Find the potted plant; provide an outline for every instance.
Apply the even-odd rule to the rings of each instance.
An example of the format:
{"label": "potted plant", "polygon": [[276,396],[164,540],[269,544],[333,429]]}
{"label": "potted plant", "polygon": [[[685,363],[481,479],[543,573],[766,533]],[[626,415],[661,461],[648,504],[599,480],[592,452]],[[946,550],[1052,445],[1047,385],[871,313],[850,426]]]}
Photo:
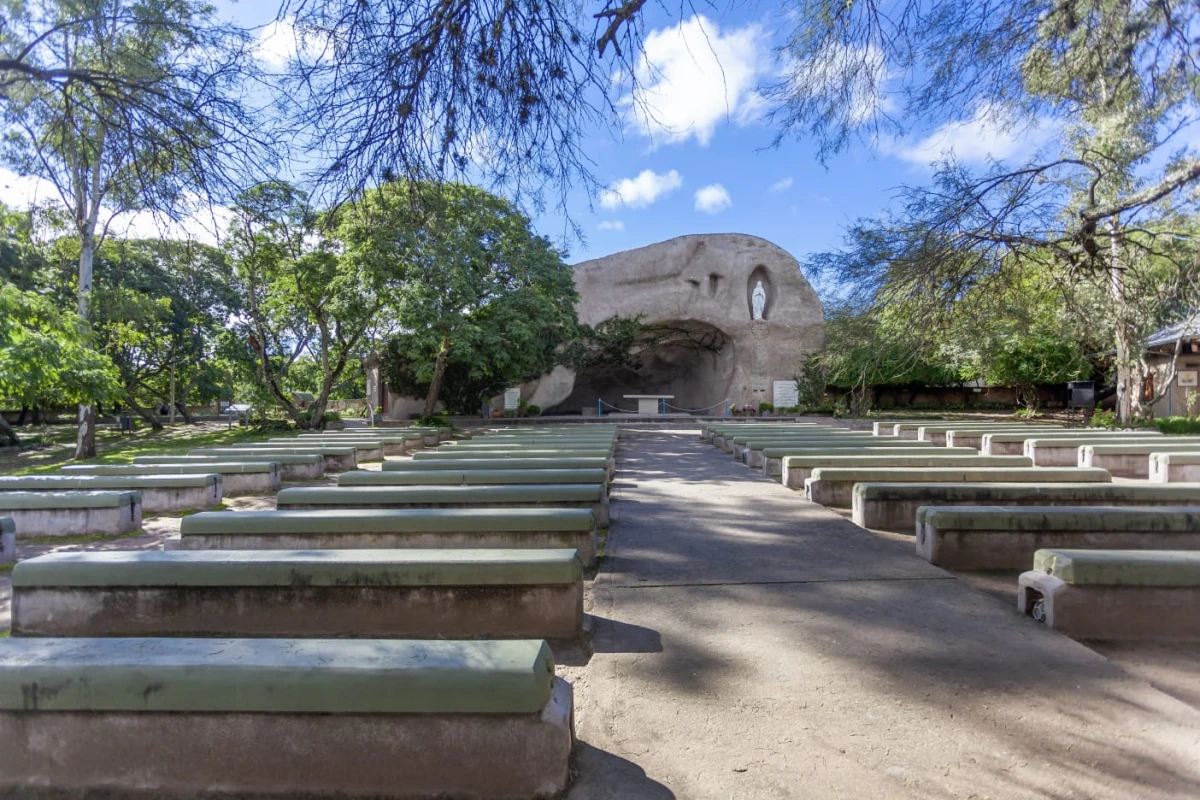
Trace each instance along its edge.
{"label": "potted plant", "polygon": [[770,403],[763,402],[759,404],[758,409],[760,416],[767,417],[772,416],[776,408]]}

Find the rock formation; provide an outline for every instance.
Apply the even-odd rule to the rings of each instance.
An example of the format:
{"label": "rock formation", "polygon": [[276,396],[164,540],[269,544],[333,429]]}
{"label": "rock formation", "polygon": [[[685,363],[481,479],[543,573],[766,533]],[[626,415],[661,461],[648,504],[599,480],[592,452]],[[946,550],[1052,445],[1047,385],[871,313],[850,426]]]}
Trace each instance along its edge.
{"label": "rock formation", "polygon": [[[621,397],[626,394],[674,394],[673,406],[686,409],[706,409],[719,414],[724,400],[738,404],[774,402],[773,381],[794,379],[805,354],[823,346],[823,310],[816,294],[801,273],[796,260],[782,249],[760,238],[739,234],[688,235],[578,264],[574,269],[579,298],[579,321],[594,325],[614,316],[641,317],[644,323],[671,328],[677,334],[642,358],[639,367],[596,367],[578,375],[563,366],[523,388],[523,397],[547,410],[577,413],[582,407],[596,407],[597,397],[618,408],[633,409],[636,404]],[[766,295],[761,320],[754,320],[753,294],[760,280]]]}

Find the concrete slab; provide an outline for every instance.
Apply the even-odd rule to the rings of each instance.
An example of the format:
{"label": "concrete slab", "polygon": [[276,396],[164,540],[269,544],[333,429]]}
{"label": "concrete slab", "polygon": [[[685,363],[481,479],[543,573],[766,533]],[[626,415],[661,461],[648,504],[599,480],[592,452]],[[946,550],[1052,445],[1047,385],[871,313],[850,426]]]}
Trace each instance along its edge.
{"label": "concrete slab", "polygon": [[993,598],[912,556],[909,544],[865,531],[756,473],[729,471],[727,458],[689,433],[630,433],[621,456],[606,556],[594,588],[595,654],[576,679],[577,727],[583,741],[572,800],[607,798],[897,798],[1192,797],[1200,793],[1200,711],[1128,675],[1093,651],[1017,615],[1009,597]]}

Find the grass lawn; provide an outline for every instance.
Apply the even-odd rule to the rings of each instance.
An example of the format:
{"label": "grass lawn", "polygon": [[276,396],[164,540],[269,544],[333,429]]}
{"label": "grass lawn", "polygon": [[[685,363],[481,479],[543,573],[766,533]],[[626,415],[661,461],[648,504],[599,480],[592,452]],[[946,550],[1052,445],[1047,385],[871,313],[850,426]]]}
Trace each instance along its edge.
{"label": "grass lawn", "polygon": [[38,449],[0,455],[0,474],[24,475],[54,473],[67,463],[111,464],[131,463],[134,457],[144,455],[183,455],[198,447],[258,441],[280,436],[280,432],[261,432],[238,427],[228,429],[225,423],[211,422],[192,425],[169,426],[160,432],[144,429],[122,436],[115,427],[100,427],[96,436],[98,457],[77,463],[72,460],[75,432],[74,426],[54,426],[49,428],[47,434],[38,438],[47,445]]}

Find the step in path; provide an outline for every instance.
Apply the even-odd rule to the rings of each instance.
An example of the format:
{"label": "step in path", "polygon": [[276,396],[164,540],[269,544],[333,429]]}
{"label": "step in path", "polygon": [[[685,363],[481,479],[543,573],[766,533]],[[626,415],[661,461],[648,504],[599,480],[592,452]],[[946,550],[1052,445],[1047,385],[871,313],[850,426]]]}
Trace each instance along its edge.
{"label": "step in path", "polygon": [[911,540],[867,532],[698,440],[698,431],[645,431],[623,433],[606,556],[593,588],[594,654],[586,667],[573,668],[578,732],[583,742],[571,800],[610,798],[1062,798],[1200,797],[1200,709],[1158,690],[1087,647],[1041,627],[1015,612],[1015,593],[1005,602],[915,557]]}

